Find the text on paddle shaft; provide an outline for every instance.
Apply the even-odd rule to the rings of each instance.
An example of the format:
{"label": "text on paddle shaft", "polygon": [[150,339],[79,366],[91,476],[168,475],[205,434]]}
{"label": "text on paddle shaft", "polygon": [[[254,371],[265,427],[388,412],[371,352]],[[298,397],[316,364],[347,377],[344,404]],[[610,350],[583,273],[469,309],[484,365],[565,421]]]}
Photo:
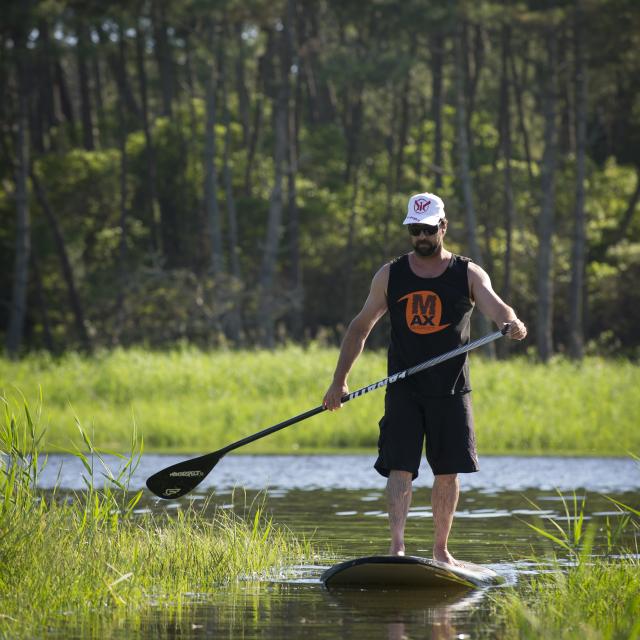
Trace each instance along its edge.
{"label": "text on paddle shaft", "polygon": [[348,399],[356,398],[367,393],[395,382],[406,377],[408,371],[404,371],[400,372],[373,384],[356,391],[348,395]]}

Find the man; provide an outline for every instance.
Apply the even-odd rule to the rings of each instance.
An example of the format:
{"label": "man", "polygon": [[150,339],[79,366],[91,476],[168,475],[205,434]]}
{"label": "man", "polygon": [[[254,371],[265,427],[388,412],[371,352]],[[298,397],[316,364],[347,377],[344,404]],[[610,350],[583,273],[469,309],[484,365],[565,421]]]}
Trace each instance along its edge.
{"label": "man", "polygon": [[[526,327],[492,289],[490,278],[484,270],[467,258],[453,254],[443,246],[447,225],[443,201],[437,195],[422,193],[410,197],[405,221],[413,250],[383,266],[374,276],[369,294],[362,309],[350,324],[345,334],[333,380],[323,400],[326,409],[335,410],[341,407],[341,398],[349,393],[347,378],[374,325],[388,310],[391,324],[388,364],[389,375],[469,342],[471,313],[475,306],[499,326],[510,323],[508,336],[519,341],[527,336]],[[387,387],[385,399],[385,414],[380,422],[379,453],[374,469],[387,478],[387,493],[391,541],[389,554],[405,555],[404,530],[412,495],[412,481],[417,477],[423,443],[426,438],[426,456],[434,475],[432,506],[434,525],[433,559],[443,562],[459,565],[448,550],[448,539],[459,495],[458,474],[478,471],[471,401],[468,360],[465,354]]]}

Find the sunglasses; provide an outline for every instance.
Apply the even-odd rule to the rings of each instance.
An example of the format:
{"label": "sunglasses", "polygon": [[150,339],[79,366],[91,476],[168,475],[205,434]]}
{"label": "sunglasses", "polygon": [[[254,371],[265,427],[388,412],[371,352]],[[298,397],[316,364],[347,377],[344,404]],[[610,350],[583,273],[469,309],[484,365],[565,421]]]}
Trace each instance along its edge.
{"label": "sunglasses", "polygon": [[433,225],[425,224],[409,224],[408,228],[410,235],[414,236],[418,236],[423,232],[427,235],[432,235],[436,234],[440,227],[440,224]]}

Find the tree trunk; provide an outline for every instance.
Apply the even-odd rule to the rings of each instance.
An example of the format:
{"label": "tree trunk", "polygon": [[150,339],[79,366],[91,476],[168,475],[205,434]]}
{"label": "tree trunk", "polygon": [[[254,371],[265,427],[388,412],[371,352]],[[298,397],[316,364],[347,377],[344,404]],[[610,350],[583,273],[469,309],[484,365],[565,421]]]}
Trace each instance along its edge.
{"label": "tree trunk", "polygon": [[220,77],[223,93],[223,114],[225,130],[223,157],[223,173],[229,230],[228,231],[231,274],[240,281],[242,276],[239,255],[238,227],[237,216],[232,180],[232,172],[230,164],[231,152],[231,119],[228,101],[228,79],[226,61],[224,57],[224,48],[222,47],[220,53]]}
{"label": "tree trunk", "polygon": [[393,206],[393,195],[397,189],[394,180],[396,174],[394,170],[396,155],[395,151],[396,147],[395,129],[395,125],[397,118],[397,110],[396,91],[392,89],[389,93],[391,104],[391,114],[389,122],[389,131],[385,141],[387,156],[386,198],[385,215],[383,224],[382,243],[382,259],[385,261],[389,259],[389,238],[391,221],[395,212]]}
{"label": "tree trunk", "polygon": [[464,21],[462,31],[463,39],[462,39],[464,66],[466,77],[465,87],[467,103],[467,137],[470,142],[472,139],[471,118],[474,111],[478,85],[481,73],[484,66],[485,56],[484,37],[481,26],[477,25],[473,25],[473,37],[472,50],[469,46],[468,22]]}
{"label": "tree trunk", "polygon": [[[222,86],[223,104],[223,118],[225,129],[223,156],[223,174],[228,224],[228,244],[231,274],[235,280],[236,286],[241,287],[242,277],[240,262],[240,251],[238,235],[237,215],[233,191],[232,174],[230,163],[231,153],[231,120],[228,95],[228,83],[229,83],[227,62],[225,56],[225,46],[222,42],[218,56],[220,68],[220,81]],[[225,326],[225,332],[236,345],[242,341],[243,331],[242,315],[240,305],[241,298],[238,294],[235,299]]]}
{"label": "tree trunk", "polygon": [[62,113],[69,126],[69,138],[74,145],[75,143],[75,118],[73,105],[67,84],[65,73],[60,60],[57,60],[54,64],[55,76]]}
{"label": "tree trunk", "polygon": [[[467,135],[469,121],[466,108],[467,100],[465,93],[465,69],[463,57],[463,32],[459,20],[454,33],[454,66],[456,113],[456,134],[458,157],[458,176],[462,190],[467,241],[467,248],[470,258],[477,264],[481,264],[481,255],[477,237],[478,233],[476,215],[473,198],[473,187],[470,166],[470,157],[469,140]],[[484,316],[479,315],[475,322],[480,333],[487,333],[489,324]],[[483,351],[489,356],[495,356],[495,345],[489,345]]]}
{"label": "tree trunk", "polygon": [[256,99],[254,109],[254,115],[252,131],[247,152],[247,157],[245,171],[244,188],[246,197],[251,197],[252,191],[252,174],[254,166],[255,158],[262,129],[263,107],[263,92],[270,83],[268,68],[273,63],[274,49],[273,43],[274,39],[271,30],[267,34],[267,43],[265,53],[259,58],[255,88]]}
{"label": "tree trunk", "polygon": [[304,298],[303,269],[301,252],[300,227],[300,218],[297,203],[297,187],[296,183],[297,169],[297,137],[294,123],[295,117],[292,109],[290,110],[289,119],[287,176],[288,190],[288,203],[290,254],[291,265],[290,270],[290,276],[292,287],[291,331],[293,339],[299,341],[303,339],[304,323]]}
{"label": "tree trunk", "polygon": [[559,116],[558,148],[561,155],[566,155],[575,152],[576,147],[574,119],[575,108],[573,104],[572,87],[572,77],[569,52],[571,44],[571,37],[569,31],[569,25],[565,23],[561,26],[558,41],[558,104]]}
{"label": "tree trunk", "polygon": [[92,68],[94,84],[94,96],[97,118],[97,129],[98,145],[104,146],[104,133],[106,117],[105,117],[102,84],[102,72],[100,64],[100,60],[97,50],[92,57]]}
{"label": "tree trunk", "polygon": [[40,310],[43,333],[43,341],[46,349],[51,353],[55,353],[55,343],[53,337],[43,284],[37,256],[35,252],[31,252],[31,263],[35,288],[35,295],[36,303]]}
{"label": "tree trunk", "polygon": [[31,180],[37,200],[46,218],[52,233],[68,295],[69,305],[74,318],[76,332],[83,350],[87,352],[91,352],[92,346],[86,325],[83,307],[76,286],[73,270],[62,231],[56,215],[51,206],[45,190],[33,169],[30,172]]}
{"label": "tree trunk", "polygon": [[575,51],[575,111],[576,143],[576,195],[574,221],[574,232],[572,249],[569,320],[570,331],[569,336],[569,346],[570,356],[575,359],[582,359],[584,350],[584,310],[586,247],[585,179],[586,175],[586,131],[587,109],[587,68],[585,62],[583,0],[577,0],[575,11],[574,41]]}
{"label": "tree trunk", "polygon": [[[206,72],[206,117],[204,163],[204,189],[205,209],[209,225],[210,241],[210,270],[213,276],[221,274],[223,270],[223,251],[221,225],[217,191],[218,178],[215,164],[216,152],[215,126],[217,121],[216,104],[217,74],[213,62]],[[214,25],[209,24],[209,35],[210,51],[214,51],[215,35]]]}
{"label": "tree trunk", "polygon": [[344,252],[343,277],[344,281],[344,292],[342,316],[343,321],[346,327],[353,316],[353,280],[355,261],[355,247],[358,211],[359,181],[359,167],[356,167],[353,173],[353,192],[347,230],[347,240]]}
{"label": "tree trunk", "polygon": [[511,41],[511,32],[510,27],[505,25],[502,30],[501,91],[500,125],[503,161],[505,232],[506,242],[504,260],[504,271],[502,293],[505,300],[511,299],[512,277],[512,248],[513,232],[515,221],[515,210],[511,170],[511,139],[510,92],[508,76],[508,60],[510,55]]}
{"label": "tree trunk", "polygon": [[[118,290],[116,306],[116,330],[114,336],[116,343],[120,342],[125,322],[125,308],[126,288],[128,272],[128,253],[127,248],[128,236],[128,192],[127,183],[128,165],[127,142],[127,130],[124,101],[121,96],[117,103],[119,126],[120,176],[120,231],[119,254],[119,271],[120,281],[118,285]],[[123,30],[119,30],[121,35],[119,44],[120,48],[120,54],[124,59],[124,51]]]}
{"label": "tree trunk", "polygon": [[183,34],[185,59],[184,63],[186,80],[188,89],[190,122],[190,126],[192,141],[197,140],[197,119],[194,106],[195,94],[194,80],[193,59],[193,49],[192,49],[190,33],[187,31]]}
{"label": "tree trunk", "polygon": [[164,3],[152,3],[152,19],[155,45],[154,50],[157,60],[162,99],[162,115],[169,117],[172,115],[173,89],[174,82],[173,77],[173,65],[169,41],[167,35],[167,27]]}
{"label": "tree trunk", "polygon": [[144,56],[145,42],[143,28],[139,23],[136,35],[136,60],[140,92],[142,121],[143,132],[145,139],[146,190],[144,191],[145,207],[151,233],[151,247],[153,252],[158,255],[162,254],[161,237],[159,230],[160,222],[160,213],[157,192],[157,171],[153,139],[149,117],[147,81]]}
{"label": "tree trunk", "polygon": [[[404,164],[404,155],[410,123],[410,97],[412,84],[411,79],[411,69],[408,68],[406,74],[401,92],[400,107],[400,119],[398,135],[395,181],[396,189],[400,188],[403,174]],[[414,31],[411,37],[411,41],[409,47],[409,55],[411,59],[415,58],[417,39]]]}
{"label": "tree trunk", "polygon": [[51,149],[51,141],[50,132],[53,127],[57,126],[58,122],[56,113],[54,92],[55,86],[52,73],[52,61],[54,57],[50,40],[48,22],[43,19],[38,24],[39,36],[34,70],[36,77],[38,96],[30,130],[31,134],[30,143],[33,150],[39,152],[45,152]]}
{"label": "tree trunk", "polygon": [[29,276],[29,264],[31,249],[31,230],[27,182],[29,159],[28,126],[28,100],[24,62],[26,51],[23,33],[16,33],[13,38],[15,47],[16,67],[16,84],[18,93],[15,150],[16,163],[15,168],[16,231],[13,282],[8,328],[6,338],[6,347],[9,358],[18,358],[22,344],[27,306],[27,295]]}
{"label": "tree trunk", "polygon": [[424,127],[429,115],[428,113],[427,98],[422,92],[418,97],[420,107],[420,111],[418,117],[418,129],[416,142],[415,163],[415,170],[416,178],[420,184],[422,182],[423,164],[423,158],[425,139],[425,131]]}
{"label": "tree trunk", "polygon": [[[290,270],[291,292],[292,298],[290,318],[291,333],[293,338],[298,341],[302,340],[304,324],[303,318],[304,302],[303,272],[300,245],[300,222],[297,201],[298,143],[298,126],[297,119],[300,90],[294,92],[292,108],[288,104],[287,157],[286,167],[288,191],[288,199],[287,208],[289,223],[290,258],[291,262]],[[296,0],[287,0],[287,12],[288,28],[286,32],[286,61],[290,69],[292,61],[298,58],[293,35],[296,9],[295,8]],[[287,77],[285,81],[289,82],[287,68]],[[296,79],[297,84],[299,80],[299,74]]]}
{"label": "tree trunk", "polygon": [[247,153],[247,158],[245,170],[244,187],[246,197],[252,197],[252,178],[256,154],[262,130],[263,108],[263,96],[258,94],[255,101],[253,123],[251,136]]}
{"label": "tree trunk", "polygon": [[315,2],[304,2],[300,8],[304,15],[304,35],[302,39],[305,43],[301,56],[301,63],[304,67],[305,78],[307,82],[307,90],[309,105],[309,115],[312,123],[325,124],[330,123],[334,120],[335,112],[331,90],[327,81],[321,72],[321,66],[318,53],[322,48],[324,43],[317,16],[319,4]]}
{"label": "tree trunk", "polygon": [[481,260],[479,246],[477,240],[477,224],[473,198],[473,189],[470,168],[470,159],[469,144],[467,136],[467,123],[466,100],[464,89],[464,67],[462,53],[461,30],[458,26],[455,38],[455,88],[456,110],[456,123],[459,179],[461,184],[465,214],[467,241],[467,249],[472,260],[479,264]]}
{"label": "tree trunk", "polygon": [[[126,56],[126,48],[124,40],[125,35],[123,30],[118,30],[118,39],[123,39],[123,48],[124,54],[121,52],[115,53],[111,52],[107,53],[107,61],[116,84],[118,91],[126,106],[128,111],[136,120],[140,121],[140,109],[134,96],[128,76],[125,62]],[[101,44],[107,49],[110,44],[108,36],[105,33],[102,25],[97,28]],[[103,104],[101,99],[98,104]]]}
{"label": "tree trunk", "polygon": [[537,331],[536,340],[539,359],[546,363],[553,353],[553,300],[554,296],[553,277],[553,252],[552,247],[554,228],[555,206],[555,176],[557,156],[556,105],[557,42],[555,32],[551,31],[547,35],[545,41],[548,57],[548,63],[542,74],[545,76],[543,103],[544,115],[544,148],[541,171],[541,181],[542,201],[538,227],[539,246],[538,251]]}
{"label": "tree trunk", "polygon": [[345,102],[343,122],[343,130],[346,141],[346,159],[344,177],[344,181],[347,185],[350,182],[353,169],[358,163],[359,146],[363,122],[363,87],[360,82],[353,90],[355,97],[351,98],[352,91],[345,89]]}
{"label": "tree trunk", "polygon": [[636,167],[636,187],[629,200],[627,207],[620,223],[615,231],[617,234],[618,241],[625,237],[629,229],[635,213],[638,211],[637,205],[640,200],[640,167]]}
{"label": "tree trunk", "polygon": [[249,144],[251,127],[250,122],[250,101],[246,83],[245,72],[245,60],[246,56],[244,42],[242,36],[243,24],[240,22],[235,25],[234,30],[235,35],[238,46],[238,53],[235,62],[236,89],[238,98],[238,109],[243,132],[243,144],[246,148]]}
{"label": "tree trunk", "polygon": [[608,249],[616,245],[626,237],[636,212],[640,210],[637,206],[640,199],[640,167],[636,167],[636,186],[630,198],[624,213],[619,223],[614,227],[604,231],[599,243],[590,249],[587,260],[590,262],[598,262],[604,260]]}
{"label": "tree trunk", "polygon": [[274,160],[274,184],[271,192],[264,253],[262,263],[260,281],[261,286],[259,307],[261,338],[264,347],[271,348],[275,347],[275,282],[283,213],[282,187],[287,151],[289,84],[288,72],[290,68],[287,41],[289,25],[285,19],[283,31],[278,35],[279,43],[278,51],[279,68],[276,72],[275,92],[273,112],[275,137]]}
{"label": "tree trunk", "polygon": [[80,106],[83,137],[83,145],[86,150],[93,150],[95,147],[93,131],[93,125],[92,110],[89,81],[89,75],[87,61],[89,54],[87,38],[87,27],[81,19],[77,27],[77,43],[76,48],[80,97]]}
{"label": "tree trunk", "polygon": [[43,43],[38,47],[39,55],[39,73],[41,74],[39,86],[42,103],[42,112],[45,132],[59,124],[59,119],[56,110],[56,104],[54,92],[55,88],[55,84],[52,69],[52,62],[55,57],[51,44],[50,31],[48,22],[44,19],[38,23],[38,28],[40,33],[39,38]]}
{"label": "tree trunk", "polygon": [[511,54],[509,58],[511,77],[513,85],[518,116],[518,123],[523,142],[527,166],[529,182],[533,191],[535,183],[532,166],[532,158],[530,148],[529,136],[526,124],[524,109],[521,83],[517,71],[515,61],[515,57]]}
{"label": "tree trunk", "polygon": [[[439,33],[432,39],[431,54],[432,96],[432,117],[434,124],[434,166],[440,170],[443,166],[443,128],[442,123],[443,101],[443,77],[444,55],[445,40],[443,34]],[[434,178],[435,189],[438,190],[442,189],[442,175],[440,171],[436,171]]]}

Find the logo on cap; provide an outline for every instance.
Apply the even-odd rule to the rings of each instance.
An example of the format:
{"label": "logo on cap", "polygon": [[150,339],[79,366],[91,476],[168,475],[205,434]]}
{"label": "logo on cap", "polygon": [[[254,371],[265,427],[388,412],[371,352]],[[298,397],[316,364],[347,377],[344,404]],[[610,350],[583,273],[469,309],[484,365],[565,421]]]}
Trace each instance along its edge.
{"label": "logo on cap", "polygon": [[414,201],[413,206],[414,212],[421,213],[426,212],[430,205],[432,201],[425,198],[418,198]]}

